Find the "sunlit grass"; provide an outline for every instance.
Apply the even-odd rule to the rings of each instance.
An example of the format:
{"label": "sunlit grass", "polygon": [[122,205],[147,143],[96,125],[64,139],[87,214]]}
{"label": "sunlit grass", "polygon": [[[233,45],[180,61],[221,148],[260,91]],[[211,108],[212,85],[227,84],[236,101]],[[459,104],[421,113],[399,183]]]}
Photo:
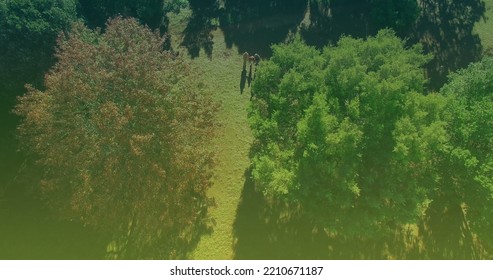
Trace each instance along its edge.
{"label": "sunlit grass", "polygon": [[[212,33],[214,42],[212,55],[210,59],[202,49],[199,56],[191,61],[193,66],[197,68],[202,73],[207,89],[213,92],[214,96],[222,105],[219,114],[219,120],[221,124],[214,146],[217,157],[217,163],[212,187],[209,191],[209,196],[214,198],[217,206],[210,210],[210,214],[215,222],[212,234],[203,236],[197,247],[190,257],[194,259],[231,259],[235,256],[233,251],[234,239],[233,226],[239,201],[245,180],[244,173],[249,164],[248,153],[252,137],[247,121],[247,110],[250,94],[248,86],[240,95],[240,80],[243,61],[235,47],[228,49],[224,41],[222,30],[218,29]],[[177,47],[183,36],[182,31],[186,26],[185,15],[170,15],[170,28],[174,48],[180,51],[182,55],[187,56],[187,50]]]}

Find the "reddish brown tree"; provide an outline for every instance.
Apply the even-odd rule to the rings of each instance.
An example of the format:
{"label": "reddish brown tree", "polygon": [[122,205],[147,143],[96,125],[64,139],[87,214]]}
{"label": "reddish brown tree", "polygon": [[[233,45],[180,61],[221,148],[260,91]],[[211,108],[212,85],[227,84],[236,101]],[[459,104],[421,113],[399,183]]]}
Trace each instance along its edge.
{"label": "reddish brown tree", "polygon": [[198,76],[182,58],[163,50],[161,37],[138,24],[134,19],[118,19],[110,20],[104,34],[92,31],[79,24],[75,25],[69,35],[59,41],[58,62],[45,78],[46,90],[42,91],[29,87],[27,94],[19,99],[15,112],[23,118],[18,130],[25,147],[36,154],[44,171],[44,177],[41,183],[42,193],[48,204],[64,217],[81,220],[87,225],[111,233],[115,240],[109,247],[113,257],[126,258],[184,258],[189,248],[207,223],[207,209],[212,203],[205,195],[210,183],[213,158],[209,143],[215,128],[217,105],[203,89]]}

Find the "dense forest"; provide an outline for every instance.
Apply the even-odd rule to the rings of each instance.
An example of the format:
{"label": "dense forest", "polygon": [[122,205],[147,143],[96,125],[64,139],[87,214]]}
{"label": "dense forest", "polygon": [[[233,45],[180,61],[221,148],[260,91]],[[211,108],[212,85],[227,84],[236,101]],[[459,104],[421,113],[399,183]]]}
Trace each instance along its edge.
{"label": "dense forest", "polygon": [[493,78],[493,1],[417,0],[159,0],[116,1],[112,0],[0,0],[0,222],[0,259],[491,259],[493,255]]}

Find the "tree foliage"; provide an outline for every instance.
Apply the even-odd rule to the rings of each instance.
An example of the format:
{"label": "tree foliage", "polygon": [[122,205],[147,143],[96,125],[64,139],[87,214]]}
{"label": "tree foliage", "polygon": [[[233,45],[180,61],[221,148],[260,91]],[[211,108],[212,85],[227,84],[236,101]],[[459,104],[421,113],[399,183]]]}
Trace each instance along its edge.
{"label": "tree foliage", "polygon": [[207,209],[211,204],[205,193],[210,184],[212,157],[208,144],[214,130],[216,105],[204,91],[195,73],[182,58],[162,50],[162,39],[133,20],[117,18],[109,22],[105,32],[92,31],[79,24],[75,25],[69,35],[59,43],[58,62],[45,78],[46,90],[42,91],[30,87],[27,94],[19,99],[15,112],[23,118],[18,128],[25,148],[36,154],[43,169],[42,192],[49,205],[64,217],[80,220],[86,224],[110,233],[115,241],[109,249],[116,250],[119,258],[183,258],[207,222]]}
{"label": "tree foliage", "polygon": [[325,47],[321,53],[297,39],[288,44],[273,46],[273,57],[259,66],[252,90],[255,97],[252,102],[249,117],[255,138],[252,150],[252,175],[257,186],[267,194],[299,204],[315,223],[333,236],[362,239],[402,236],[410,224],[417,229],[410,239],[419,241],[425,254],[420,257],[474,258],[481,257],[479,248],[491,249],[491,222],[493,190],[492,184],[493,94],[493,60],[488,58],[452,75],[448,84],[438,93],[424,94],[425,81],[423,67],[429,59],[418,45],[409,48],[389,30],[384,30],[366,40],[344,37],[334,46]]}
{"label": "tree foliage", "polygon": [[6,1],[8,0],[0,0],[0,83],[7,87],[16,89],[23,86],[27,82],[31,83],[36,82],[47,69],[52,66],[54,49],[57,37],[61,31],[67,31],[70,27],[71,23],[76,19],[76,1],[72,0],[42,0],[38,1],[18,0]]}
{"label": "tree foliage", "polygon": [[343,34],[363,38],[374,35],[382,28],[391,28],[397,32],[400,36],[408,36],[413,30],[420,11],[416,0],[312,0],[309,1],[310,20],[309,24],[303,27],[302,31],[308,43],[323,46],[328,43],[335,43]]}
{"label": "tree foliage", "polygon": [[300,23],[304,17],[308,0],[252,0],[248,1],[236,0],[224,0],[220,14],[220,24],[224,34],[226,45],[229,47],[235,44],[238,48],[240,53],[246,52],[257,53],[264,57],[270,56],[270,45],[276,43],[283,42],[290,32],[295,32]]}
{"label": "tree foliage", "polygon": [[485,19],[485,3],[481,0],[455,1],[450,0],[418,0],[420,13],[416,25],[416,30],[411,36],[413,41],[419,41],[423,46],[425,52],[433,54],[433,58],[428,64],[426,68],[430,83],[430,87],[434,90],[438,90],[446,83],[448,74],[459,69],[467,67],[470,63],[478,61],[481,59],[482,48],[480,36],[474,31],[474,27],[480,20]]}
{"label": "tree foliage", "polygon": [[79,11],[82,17],[86,20],[89,27],[104,27],[108,19],[116,16],[133,17],[138,19],[141,23],[146,25],[153,30],[158,29],[162,35],[166,30],[167,32],[168,22],[166,12],[177,9],[177,5],[180,5],[178,1],[150,0],[124,0],[120,1],[114,0],[79,0]]}
{"label": "tree foliage", "polygon": [[[388,29],[365,41],[346,37],[342,38],[336,46],[325,48],[322,53],[296,39],[292,44],[274,46],[273,57],[259,69],[253,88],[256,98],[252,104],[250,119],[256,139],[253,156],[253,175],[257,183],[268,193],[283,194],[301,203],[323,225],[333,232],[342,231],[346,234],[376,233],[385,230],[389,224],[414,222],[424,211],[427,201],[427,187],[419,184],[420,176],[413,176],[419,170],[403,168],[403,162],[411,162],[415,153],[400,151],[409,139],[405,137],[411,128],[406,126],[406,107],[416,101],[423,92],[424,77],[421,67],[427,60],[417,45],[409,49]],[[414,164],[425,164],[428,156],[426,144],[437,139],[425,139],[421,146],[415,147],[425,158],[418,158]],[[429,126],[440,125],[433,123],[424,123],[423,131],[416,131],[417,137],[430,130]],[[430,138],[439,137],[426,134]]]}
{"label": "tree foliage", "polygon": [[448,175],[443,181],[436,195],[436,200],[444,201],[444,206],[450,208],[454,207],[463,209],[465,225],[470,228],[491,251],[493,243],[491,233],[493,229],[491,218],[493,214],[493,87],[493,58],[485,57],[482,61],[472,64],[467,68],[451,75],[447,84],[442,88],[441,93],[451,99],[446,109],[450,114],[449,126],[450,136],[450,152],[444,156],[443,173]]}

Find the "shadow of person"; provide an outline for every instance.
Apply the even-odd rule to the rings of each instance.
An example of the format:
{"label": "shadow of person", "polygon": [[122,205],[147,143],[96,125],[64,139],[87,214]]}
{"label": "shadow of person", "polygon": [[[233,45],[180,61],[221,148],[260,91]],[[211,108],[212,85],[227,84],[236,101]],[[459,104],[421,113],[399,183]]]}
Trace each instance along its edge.
{"label": "shadow of person", "polygon": [[248,87],[252,86],[251,85],[252,79],[252,64],[250,64],[248,76]]}
{"label": "shadow of person", "polygon": [[247,77],[246,68],[247,67],[244,67],[241,73],[240,86],[240,94],[242,94],[244,90],[246,82]]}

